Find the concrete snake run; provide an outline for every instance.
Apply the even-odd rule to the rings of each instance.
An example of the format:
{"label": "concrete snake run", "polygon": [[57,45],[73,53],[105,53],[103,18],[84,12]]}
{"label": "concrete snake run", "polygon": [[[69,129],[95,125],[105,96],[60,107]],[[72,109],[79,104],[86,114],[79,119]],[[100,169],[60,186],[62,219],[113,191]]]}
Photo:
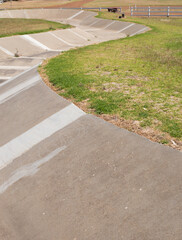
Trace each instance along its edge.
{"label": "concrete snake run", "polygon": [[[45,85],[38,74],[37,69],[42,60],[73,48],[135,35],[147,31],[147,27],[137,24],[107,20],[95,18],[96,13],[79,10],[45,9],[35,9],[31,10],[22,10],[0,11],[0,18],[37,18],[57,21],[73,24],[75,28],[21,36],[0,38],[0,161],[0,240],[139,240],[182,240],[182,154],[178,151],[150,141],[149,140],[108,123],[92,115],[88,115],[71,103],[59,96]],[[20,56],[18,59],[13,56],[17,51]]]}

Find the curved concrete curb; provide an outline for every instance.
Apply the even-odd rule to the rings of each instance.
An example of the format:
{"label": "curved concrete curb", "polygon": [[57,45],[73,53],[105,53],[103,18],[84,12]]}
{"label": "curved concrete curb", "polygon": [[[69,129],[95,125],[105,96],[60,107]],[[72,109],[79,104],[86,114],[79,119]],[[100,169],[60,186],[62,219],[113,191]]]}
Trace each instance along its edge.
{"label": "curved concrete curb", "polygon": [[[0,12],[0,17],[10,17],[43,18],[68,22],[77,26],[73,29],[62,30],[46,33],[5,38],[0,40],[0,71],[1,75],[0,94],[0,123],[1,129],[0,146],[0,239],[25,240],[55,239],[74,240],[91,240],[95,239],[104,240],[118,240],[151,239],[180,240],[182,233],[180,212],[182,208],[181,200],[182,178],[182,153],[150,141],[142,137],[119,128],[84,112],[49,89],[41,80],[37,72],[37,65],[45,58],[76,46],[81,46],[122,37],[145,31],[143,26],[129,23],[122,23],[94,18],[95,13],[86,13],[82,11],[53,9],[55,10],[17,10]],[[17,59],[12,57],[16,49],[22,56]]]}

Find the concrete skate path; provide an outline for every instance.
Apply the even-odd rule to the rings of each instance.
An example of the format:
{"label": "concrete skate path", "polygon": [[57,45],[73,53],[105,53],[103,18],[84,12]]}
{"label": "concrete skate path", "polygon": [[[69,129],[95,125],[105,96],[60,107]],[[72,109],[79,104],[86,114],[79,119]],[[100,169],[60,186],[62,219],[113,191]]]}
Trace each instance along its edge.
{"label": "concrete skate path", "polygon": [[[182,240],[182,154],[178,151],[150,141],[145,138],[117,127],[96,117],[85,113],[74,105],[61,97],[47,87],[41,79],[37,71],[37,67],[45,58],[57,55],[61,52],[77,47],[134,35],[147,31],[147,27],[137,24],[99,19],[95,18],[96,13],[77,10],[47,9],[38,9],[34,10],[23,10],[1,11],[0,17],[42,18],[73,24],[75,28],[44,33],[9,37],[0,39],[0,125],[1,129],[0,146],[0,240],[100,240]],[[13,56],[17,51],[20,56],[18,59]]]}

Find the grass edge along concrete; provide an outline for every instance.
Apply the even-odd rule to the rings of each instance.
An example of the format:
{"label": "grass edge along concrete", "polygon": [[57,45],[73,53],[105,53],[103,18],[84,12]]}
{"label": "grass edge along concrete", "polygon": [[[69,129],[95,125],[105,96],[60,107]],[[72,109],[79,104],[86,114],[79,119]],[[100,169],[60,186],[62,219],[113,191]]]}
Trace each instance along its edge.
{"label": "grass edge along concrete", "polygon": [[13,18],[0,18],[0,38],[5,37],[17,35],[31,34],[36,33],[52,31],[54,30],[61,29],[71,28],[71,25],[67,24],[64,24],[52,21],[45,20],[39,19],[33,19]]}
{"label": "grass edge along concrete", "polygon": [[[165,34],[164,27],[166,21],[162,20],[161,28],[151,22],[160,20],[149,20],[135,19],[135,22],[148,25],[153,29],[150,32],[130,38],[122,39],[69,51],[54,59],[50,60],[47,66],[44,67],[49,78],[52,83],[59,90],[59,94],[73,101],[84,110],[95,114],[119,126],[135,132],[148,138],[154,141],[169,145],[177,149],[181,149],[181,121],[180,114],[181,94],[179,90],[181,80],[179,66],[181,57],[171,42],[171,38]],[[153,50],[149,43],[154,36],[160,39],[162,34],[166,40],[159,43],[157,49],[154,43]],[[162,55],[160,50],[164,42],[168,56]],[[174,77],[171,86],[169,83],[169,77]],[[140,47],[138,50],[138,41],[144,41]],[[145,44],[149,44],[147,50],[142,53],[142,49],[148,45]],[[133,50],[128,52],[127,45]],[[126,49],[122,52],[122,45]],[[163,84],[164,77],[168,77]],[[169,84],[169,89],[164,88]],[[171,64],[172,70],[168,69]],[[121,47],[121,54],[118,53]],[[170,20],[174,22],[180,20]],[[117,49],[113,54],[113,49]],[[159,61],[155,62],[159,56]],[[121,65],[118,63],[123,61]],[[151,71],[153,67],[155,71]],[[112,19],[115,18],[110,15]]]}

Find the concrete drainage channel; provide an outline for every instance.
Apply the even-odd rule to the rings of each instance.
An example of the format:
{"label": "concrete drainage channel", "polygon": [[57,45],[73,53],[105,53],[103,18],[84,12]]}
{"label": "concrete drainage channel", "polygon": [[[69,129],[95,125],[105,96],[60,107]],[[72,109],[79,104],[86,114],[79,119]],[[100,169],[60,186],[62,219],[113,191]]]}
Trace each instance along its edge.
{"label": "concrete drainage channel", "polygon": [[[42,81],[37,72],[37,67],[43,59],[74,47],[87,45],[138,34],[148,30],[145,26],[136,24],[99,19],[95,18],[96,13],[73,10],[49,9],[23,10],[1,11],[0,17],[42,18],[56,21],[67,22],[75,26],[75,28],[45,33],[21,36],[17,36],[0,39],[0,124],[1,128],[0,143],[0,239],[15,239],[47,240],[54,239],[75,240],[112,239],[116,240],[151,239],[180,240],[182,234],[180,209],[182,210],[181,198],[182,180],[182,154],[178,151],[152,142],[142,137],[119,128],[84,112],[49,89]],[[18,50],[20,58],[14,58],[14,54]]]}

